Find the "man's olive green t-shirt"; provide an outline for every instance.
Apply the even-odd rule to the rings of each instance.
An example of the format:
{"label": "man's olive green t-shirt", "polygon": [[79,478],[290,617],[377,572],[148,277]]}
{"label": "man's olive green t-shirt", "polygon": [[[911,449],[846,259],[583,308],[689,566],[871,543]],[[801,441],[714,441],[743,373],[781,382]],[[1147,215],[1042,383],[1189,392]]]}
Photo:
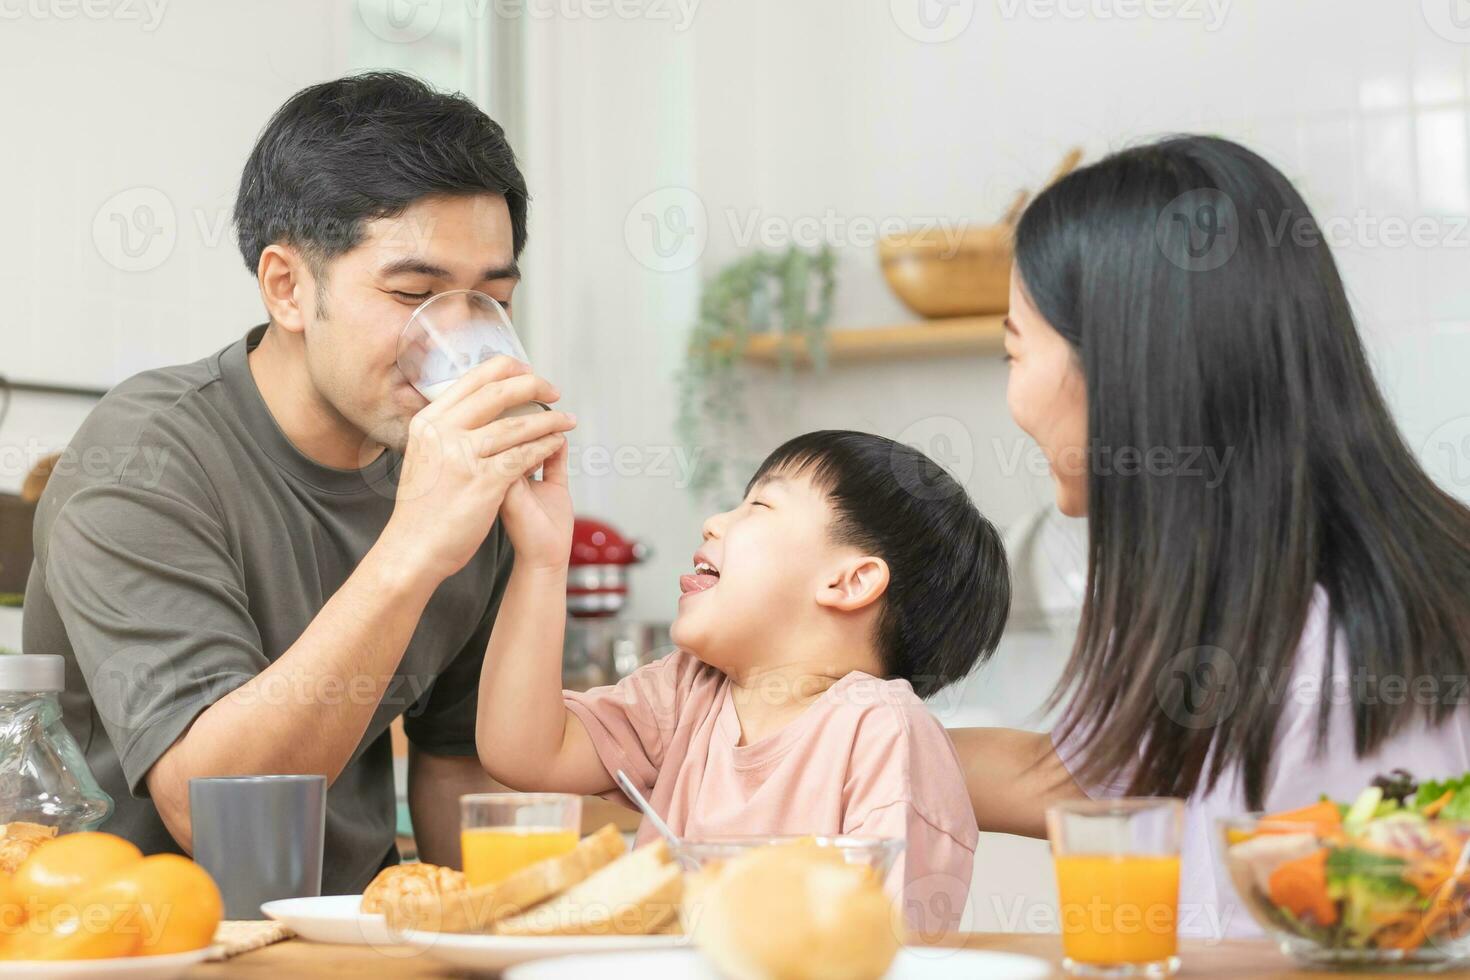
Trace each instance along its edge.
{"label": "man's olive green t-shirt", "polygon": [[[294,643],[377,540],[393,510],[400,455],[386,452],[364,469],[348,471],[321,466],[298,451],[276,424],[255,383],[246,358],[265,330],[257,327],[242,340],[199,362],[147,372],[118,385],[90,414],[58,464],[39,505],[35,529],[36,558],[25,599],[24,652],[65,657],[64,720],[117,809],[102,829],[127,837],[147,853],[179,850],[147,795],[147,771],[206,707],[258,675]],[[408,738],[419,750],[442,755],[473,755],[479,671],[511,561],[511,550],[498,523],[470,563],[436,590],[351,759],[327,792],[323,894],[358,892],[384,864],[395,861],[396,808],[389,724],[403,714]],[[374,678],[346,675],[307,691],[268,686],[253,697],[260,733],[288,712],[373,696]]]}

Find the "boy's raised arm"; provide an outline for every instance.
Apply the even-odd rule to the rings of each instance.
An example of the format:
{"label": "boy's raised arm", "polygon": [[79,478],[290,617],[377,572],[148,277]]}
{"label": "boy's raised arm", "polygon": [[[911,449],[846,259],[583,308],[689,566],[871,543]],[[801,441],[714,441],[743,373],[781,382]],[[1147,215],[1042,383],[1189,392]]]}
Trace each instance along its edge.
{"label": "boy's raised arm", "polygon": [[517,790],[595,794],[613,789],[613,781],[604,768],[582,723],[567,710],[562,699],[562,659],[566,611],[566,594],[573,516],[567,485],[567,452],[565,446],[546,463],[540,482],[524,477],[510,486],[500,515],[517,555],[490,638],[480,680],[476,740],[480,763],[491,776]]}

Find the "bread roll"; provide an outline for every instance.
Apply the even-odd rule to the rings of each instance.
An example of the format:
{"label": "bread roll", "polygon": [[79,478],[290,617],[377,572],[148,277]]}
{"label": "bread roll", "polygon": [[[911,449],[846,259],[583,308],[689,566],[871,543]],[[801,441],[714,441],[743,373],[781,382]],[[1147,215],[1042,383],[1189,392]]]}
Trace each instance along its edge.
{"label": "bread roll", "polygon": [[27,857],[44,843],[54,838],[57,834],[57,828],[23,821],[14,821],[0,825],[0,872],[11,875]]}
{"label": "bread roll", "polygon": [[799,844],[761,848],[733,858],[687,894],[686,923],[700,949],[728,980],[876,980],[888,970],[900,946],[901,920],[885,894],[877,874],[871,868],[845,862],[840,853],[815,846]]}
{"label": "bread roll", "polygon": [[409,896],[435,896],[466,888],[467,882],[463,873],[450,868],[424,863],[406,863],[382,869],[363,893],[361,912],[382,914],[388,907],[399,903]]}

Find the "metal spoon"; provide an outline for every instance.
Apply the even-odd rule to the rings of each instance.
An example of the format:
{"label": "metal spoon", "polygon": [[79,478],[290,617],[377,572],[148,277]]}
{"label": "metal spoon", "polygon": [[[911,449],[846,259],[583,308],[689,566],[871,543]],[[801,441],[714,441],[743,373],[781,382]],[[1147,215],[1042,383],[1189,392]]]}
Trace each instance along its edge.
{"label": "metal spoon", "polygon": [[678,847],[682,844],[680,838],[675,834],[636,788],[624,771],[620,769],[615,772],[615,778],[620,788],[637,806],[671,847]]}

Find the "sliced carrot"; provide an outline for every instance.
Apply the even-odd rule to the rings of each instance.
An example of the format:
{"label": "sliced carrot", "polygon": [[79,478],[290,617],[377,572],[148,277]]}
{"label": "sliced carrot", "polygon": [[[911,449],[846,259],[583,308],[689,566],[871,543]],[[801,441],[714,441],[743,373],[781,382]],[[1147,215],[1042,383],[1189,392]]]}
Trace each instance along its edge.
{"label": "sliced carrot", "polygon": [[1299,918],[1310,916],[1318,925],[1329,926],[1337,922],[1337,906],[1327,892],[1326,865],[1328,851],[1324,848],[1303,857],[1283,862],[1268,877],[1268,895],[1273,902]]}
{"label": "sliced carrot", "polygon": [[1447,861],[1422,860],[1416,864],[1410,862],[1401,873],[1403,879],[1414,886],[1422,895],[1432,895],[1453,875],[1454,865]]}
{"label": "sliced carrot", "polygon": [[1437,895],[1431,901],[1430,906],[1420,913],[1410,929],[1392,943],[1379,944],[1383,947],[1410,950],[1417,949],[1427,941],[1428,937],[1441,921],[1451,915],[1453,910],[1447,896]]}
{"label": "sliced carrot", "polygon": [[1385,946],[1392,948],[1411,950],[1423,945],[1444,921],[1454,919],[1459,913],[1461,904],[1457,896],[1460,887],[1470,878],[1470,874],[1462,874],[1456,877],[1445,880],[1429,901],[1428,907],[1420,913],[1412,928],[1401,937]]}
{"label": "sliced carrot", "polygon": [[1422,815],[1427,818],[1434,818],[1448,804],[1455,794],[1455,790],[1446,790],[1443,794],[1421,809]]}
{"label": "sliced carrot", "polygon": [[1423,945],[1427,938],[1427,931],[1429,920],[1429,913],[1404,912],[1391,917],[1372,934],[1372,945],[1381,949],[1394,949],[1413,950]]}
{"label": "sliced carrot", "polygon": [[1305,807],[1266,815],[1261,818],[1258,825],[1260,833],[1300,833],[1304,825],[1312,827],[1317,833],[1324,834],[1335,832],[1342,828],[1341,812],[1336,804],[1328,800],[1323,800]]}

